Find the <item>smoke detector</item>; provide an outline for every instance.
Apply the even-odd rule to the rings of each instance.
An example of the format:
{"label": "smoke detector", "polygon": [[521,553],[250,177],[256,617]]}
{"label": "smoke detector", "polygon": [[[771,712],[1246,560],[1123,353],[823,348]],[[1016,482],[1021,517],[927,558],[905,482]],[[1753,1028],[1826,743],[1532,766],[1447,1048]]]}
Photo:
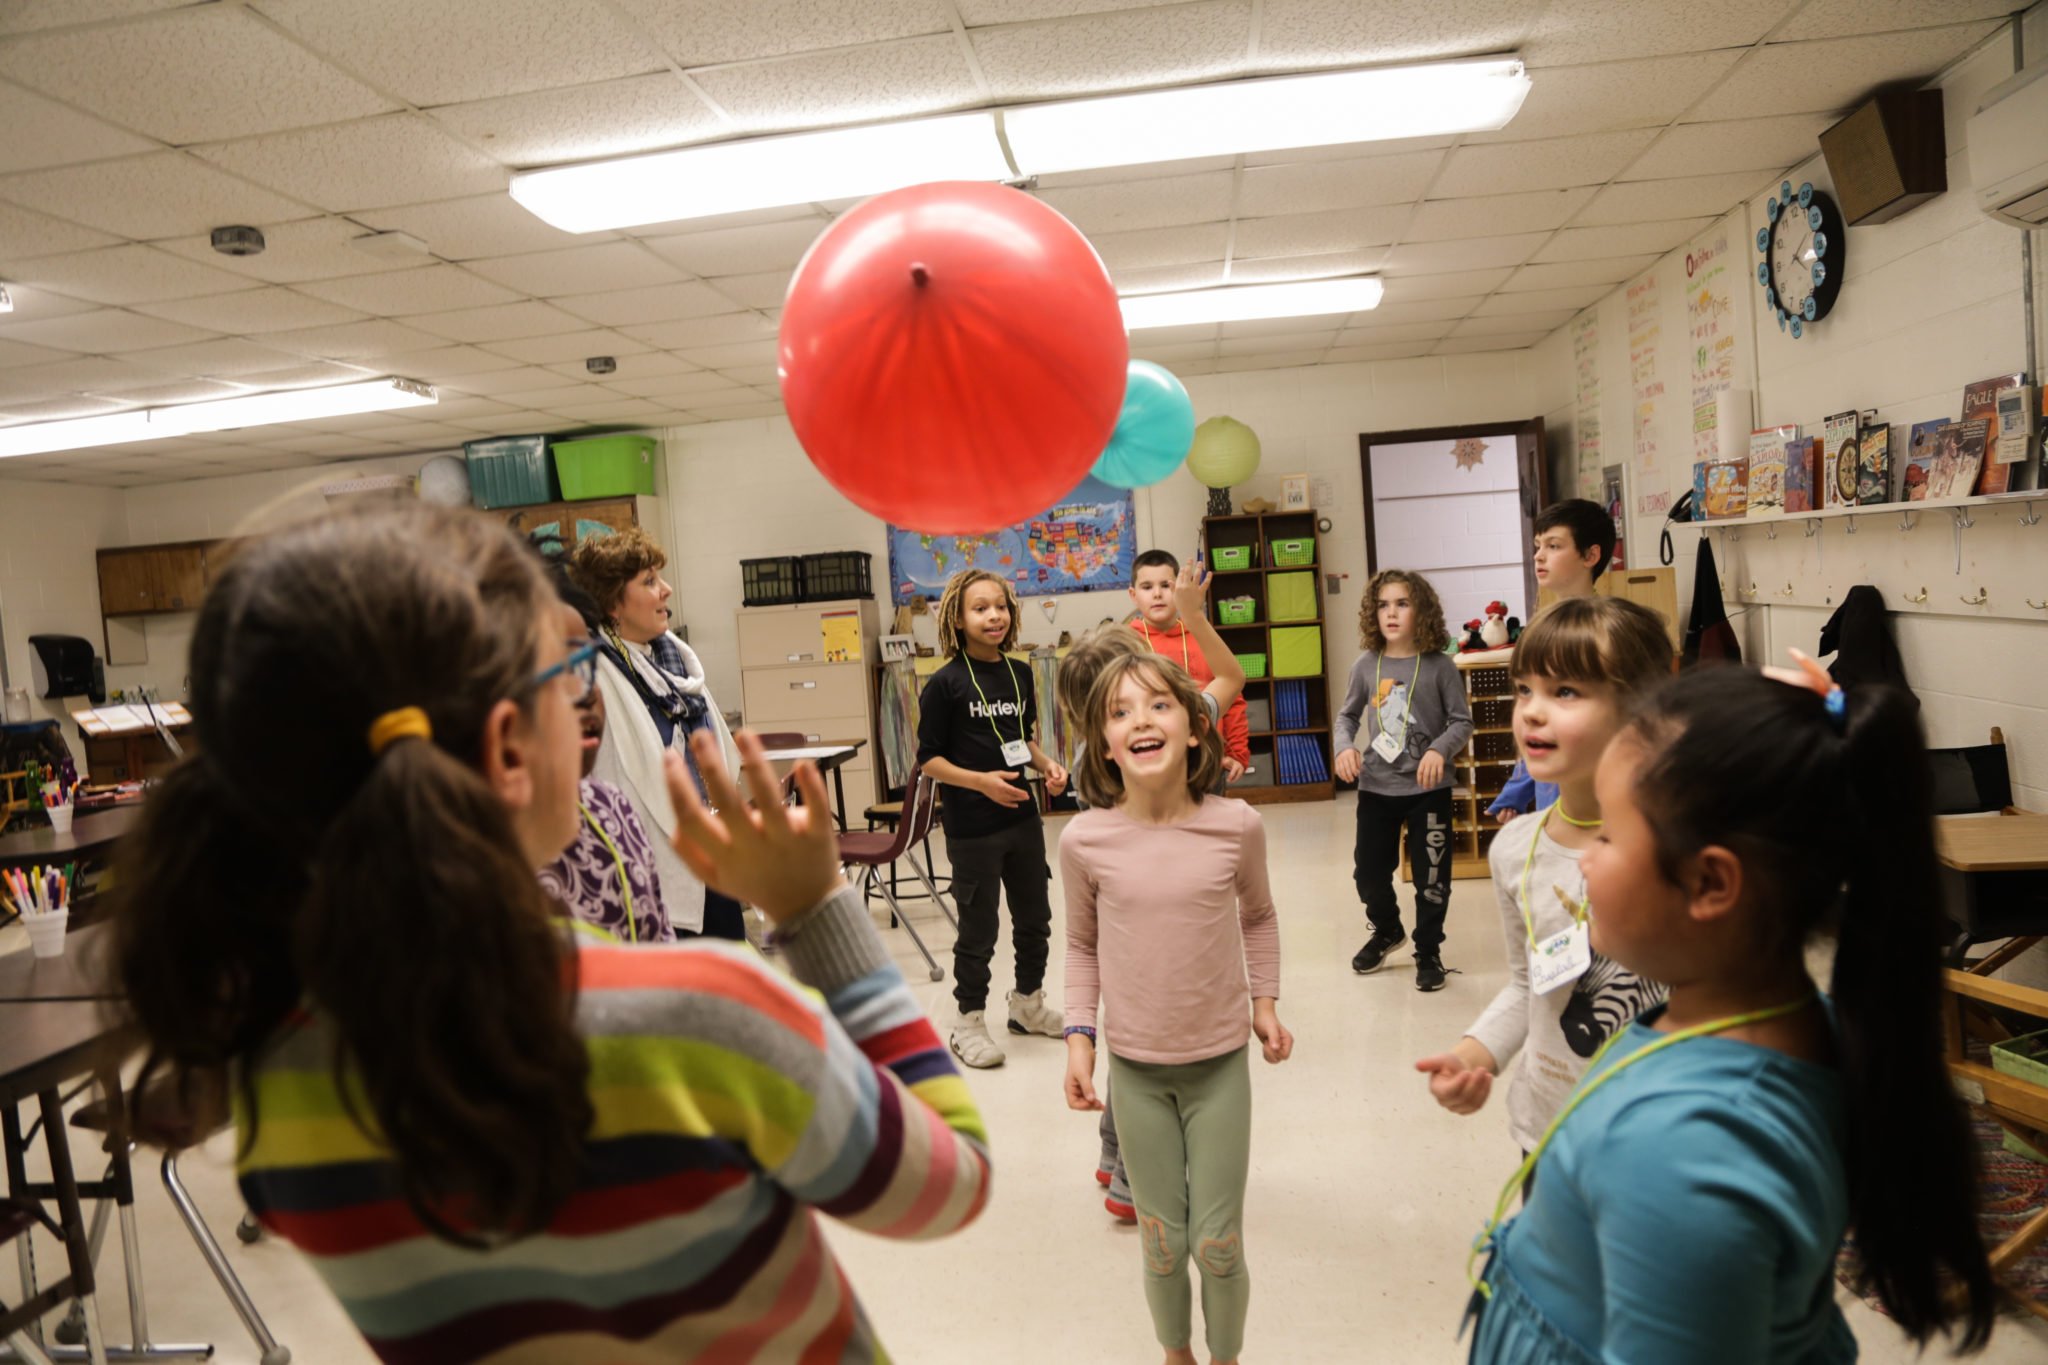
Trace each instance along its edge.
{"label": "smoke detector", "polygon": [[214,250],[223,254],[236,257],[254,256],[264,251],[266,243],[263,233],[258,228],[251,226],[226,226],[213,229],[211,233],[211,244]]}
{"label": "smoke detector", "polygon": [[586,370],[595,375],[606,375],[614,373],[617,368],[616,359],[610,356],[594,356],[586,359]]}

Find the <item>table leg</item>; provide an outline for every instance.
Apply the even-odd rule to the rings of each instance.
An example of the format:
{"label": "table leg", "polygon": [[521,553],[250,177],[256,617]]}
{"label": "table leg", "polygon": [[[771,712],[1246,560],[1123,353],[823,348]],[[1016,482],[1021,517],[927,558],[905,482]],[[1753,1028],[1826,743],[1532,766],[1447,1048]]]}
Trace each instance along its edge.
{"label": "table leg", "polygon": [[[24,1146],[17,1107],[10,1102],[0,1104],[0,1138],[4,1138],[4,1153],[8,1193],[17,1198],[29,1198]],[[39,1286],[33,1248],[33,1237],[26,1235],[16,1239],[21,1298],[24,1303],[38,1296]],[[26,1334],[35,1345],[41,1346],[44,1341],[40,1319],[27,1324]]]}
{"label": "table leg", "polygon": [[95,1292],[94,1272],[68,1140],[68,1133],[59,1090],[52,1088],[38,1093],[45,1139],[75,1293],[85,1307],[87,1331],[87,1358],[94,1365],[108,1365]]}
{"label": "table leg", "polygon": [[835,795],[835,815],[839,829],[842,833],[848,829],[843,784],[842,765],[835,765],[832,770]]}

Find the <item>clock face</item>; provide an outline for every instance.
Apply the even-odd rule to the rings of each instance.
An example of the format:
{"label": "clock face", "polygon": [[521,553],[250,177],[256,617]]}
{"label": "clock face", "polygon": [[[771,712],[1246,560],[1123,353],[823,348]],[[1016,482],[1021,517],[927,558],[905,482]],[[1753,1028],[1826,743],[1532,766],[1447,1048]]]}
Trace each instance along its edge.
{"label": "clock face", "polygon": [[1755,244],[1763,258],[1755,269],[1767,306],[1782,329],[1798,339],[1809,325],[1828,315],[1842,286],[1846,237],[1840,214],[1830,196],[1805,182],[1795,194],[1788,180],[1766,206],[1768,225],[1757,232]]}
{"label": "clock face", "polygon": [[1809,225],[1808,213],[1795,206],[1781,213],[1771,235],[1769,261],[1772,284],[1779,307],[1792,317],[1806,318],[1805,306],[1815,293],[1814,268],[1822,260],[1815,244],[1816,230]]}

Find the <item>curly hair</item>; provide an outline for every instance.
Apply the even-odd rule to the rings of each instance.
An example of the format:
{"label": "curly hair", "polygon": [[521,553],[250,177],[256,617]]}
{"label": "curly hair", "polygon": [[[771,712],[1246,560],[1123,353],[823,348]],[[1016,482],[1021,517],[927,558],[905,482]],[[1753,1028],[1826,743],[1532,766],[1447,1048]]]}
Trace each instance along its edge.
{"label": "curly hair", "polygon": [[1116,653],[1107,658],[1094,678],[1076,727],[1082,743],[1074,771],[1081,797],[1090,807],[1111,808],[1121,803],[1125,789],[1123,777],[1109,754],[1106,733],[1108,714],[1124,678],[1135,676],[1144,687],[1171,695],[1188,715],[1191,733],[1199,739],[1199,745],[1189,756],[1186,776],[1189,795],[1197,804],[1216,786],[1222,772],[1222,742],[1217,728],[1209,724],[1199,688],[1177,662],[1146,652],[1138,654]]}
{"label": "curly hair", "polygon": [[663,568],[667,563],[666,555],[643,529],[632,527],[612,533],[585,539],[565,556],[570,577],[594,600],[607,619],[615,615],[628,585],[642,573]]}
{"label": "curly hair", "polygon": [[965,594],[968,588],[979,582],[994,582],[1002,588],[1009,615],[1009,627],[999,646],[1006,653],[1015,647],[1019,632],[1019,605],[1014,589],[1008,580],[986,569],[966,569],[955,573],[948,582],[937,611],[937,625],[942,655],[949,658],[959,655],[965,647],[960,628],[964,624]]}
{"label": "curly hair", "polygon": [[1402,584],[1408,588],[1415,616],[1414,641],[1421,654],[1440,653],[1449,645],[1450,637],[1438,595],[1426,578],[1417,572],[1400,569],[1387,569],[1374,574],[1368,581],[1360,602],[1359,625],[1361,647],[1376,653],[1383,652],[1386,642],[1378,624],[1376,608],[1380,592],[1390,584]]}

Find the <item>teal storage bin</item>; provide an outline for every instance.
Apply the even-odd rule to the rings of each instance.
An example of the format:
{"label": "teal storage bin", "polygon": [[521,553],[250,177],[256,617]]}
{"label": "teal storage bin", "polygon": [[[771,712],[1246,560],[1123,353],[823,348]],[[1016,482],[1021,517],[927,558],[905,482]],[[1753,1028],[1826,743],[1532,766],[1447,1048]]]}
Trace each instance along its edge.
{"label": "teal storage bin", "polygon": [[1315,542],[1308,538],[1295,539],[1277,539],[1270,542],[1271,556],[1270,567],[1302,567],[1315,563]]}
{"label": "teal storage bin", "polygon": [[1316,577],[1313,572],[1273,573],[1267,576],[1268,619],[1273,622],[1312,621],[1317,619]]}
{"label": "teal storage bin", "polygon": [[635,434],[623,434],[560,442],[552,448],[563,499],[574,500],[633,495],[652,495],[655,491],[654,461],[658,458],[658,442],[652,437]]}
{"label": "teal storage bin", "polygon": [[550,459],[547,437],[537,435],[494,438],[463,443],[474,505],[485,510],[533,505],[559,500],[561,496]]}
{"label": "teal storage bin", "polygon": [[1275,678],[1318,676],[1323,673],[1321,630],[1319,626],[1274,627],[1270,633],[1273,673]]}

